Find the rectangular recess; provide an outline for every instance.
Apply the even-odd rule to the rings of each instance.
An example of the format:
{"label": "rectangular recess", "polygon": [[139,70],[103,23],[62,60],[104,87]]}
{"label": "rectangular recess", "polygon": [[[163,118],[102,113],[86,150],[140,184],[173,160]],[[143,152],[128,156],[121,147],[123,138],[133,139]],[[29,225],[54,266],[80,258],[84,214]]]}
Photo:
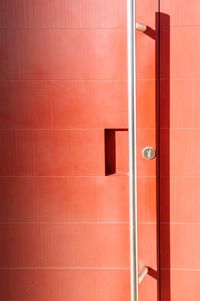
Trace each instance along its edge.
{"label": "rectangular recess", "polygon": [[104,129],[105,137],[105,173],[106,175],[119,174],[127,174],[128,172],[128,129]]}

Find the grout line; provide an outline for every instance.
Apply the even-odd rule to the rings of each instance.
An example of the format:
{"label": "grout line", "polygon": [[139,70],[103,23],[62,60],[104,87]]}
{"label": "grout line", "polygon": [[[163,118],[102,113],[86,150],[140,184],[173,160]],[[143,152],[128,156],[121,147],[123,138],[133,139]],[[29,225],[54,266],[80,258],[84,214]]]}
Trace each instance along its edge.
{"label": "grout line", "polygon": [[0,219],[0,224],[102,224],[119,225],[117,224],[127,225],[130,223],[128,222],[122,222],[112,221],[108,222],[100,221],[87,221],[83,222],[81,221],[74,222],[76,221],[1,221]]}
{"label": "grout line", "polygon": [[[45,179],[46,178],[54,178],[52,179],[61,178],[89,178],[93,179],[98,178],[110,179],[111,178],[118,178],[123,177],[127,178],[128,176],[128,174],[126,173],[122,174],[115,174],[107,176],[103,175],[87,175],[89,176],[81,175],[67,175],[61,176],[55,175],[51,176],[47,175],[41,176],[35,175],[37,176],[31,175],[0,175],[0,179],[3,178],[3,179],[8,178],[28,178],[35,178],[33,179],[41,178]],[[138,178],[143,179],[154,179],[157,177],[155,176],[149,176],[141,175],[143,176],[138,176]]]}
{"label": "grout line", "polygon": [[186,127],[182,128],[176,127],[168,127],[170,128],[164,127],[159,128],[162,130],[200,130],[200,127],[195,127],[197,128],[193,127]]}
{"label": "grout line", "polygon": [[16,82],[20,81],[25,82],[23,81],[32,82],[51,82],[53,81],[58,82],[62,81],[71,82],[75,82],[90,81],[95,82],[95,81],[99,82],[103,81],[110,82],[127,82],[127,79],[111,79],[107,78],[101,79],[82,79],[77,78],[66,79],[62,78],[58,79],[47,79],[49,78],[42,79],[26,78],[8,79],[10,78],[2,79],[1,77],[0,82]]}
{"label": "grout line", "polygon": [[182,178],[200,178],[200,175],[195,176],[191,175],[187,176],[188,175],[162,175],[159,177],[164,178],[171,178],[169,179],[173,178],[171,179]]}
{"label": "grout line", "polygon": [[200,225],[200,222],[187,222],[183,221],[181,222],[160,222],[160,224],[165,225]]}
{"label": "grout line", "polygon": [[198,25],[192,24],[194,25],[189,24],[191,25],[169,25],[171,26],[162,25],[160,26],[161,30],[164,29],[173,28],[182,29],[195,27],[200,28],[200,24]]}
{"label": "grout line", "polygon": [[25,30],[29,31],[29,30],[33,31],[42,30],[48,31],[48,30],[52,31],[51,30],[57,31],[56,30],[91,30],[120,30],[125,31],[127,29],[126,26],[116,26],[112,27],[0,27],[0,30],[11,30],[15,31],[20,30]]}
{"label": "grout line", "polygon": [[130,268],[128,267],[86,267],[88,266],[84,267],[58,267],[52,266],[54,267],[4,267],[0,267],[0,270],[130,270]]}
{"label": "grout line", "polygon": [[168,78],[162,77],[161,76],[160,81],[166,81],[179,80],[183,81],[184,80],[195,80],[193,79],[198,80],[200,79],[200,77],[196,77],[190,76],[189,77],[185,76],[186,77],[172,77]]}
{"label": "grout line", "polygon": [[[0,131],[98,131],[104,131],[105,129],[114,130],[117,128],[119,131],[124,129],[128,131],[127,128],[127,127],[122,126],[124,127],[114,127],[110,128],[105,127],[99,128],[55,128],[57,127],[53,128],[49,127],[50,128],[0,128]],[[138,127],[137,130],[154,130],[157,128],[153,127]]]}
{"label": "grout line", "polygon": [[161,268],[162,271],[195,271],[200,272],[200,269],[196,268]]}
{"label": "grout line", "polygon": [[[107,179],[112,178],[128,177],[128,174],[115,174],[107,176],[103,175],[87,175],[89,176],[81,175],[70,175],[60,176],[56,175],[51,176],[47,175],[41,176],[35,175],[37,176],[31,175],[0,175],[0,178],[35,178],[33,179],[38,178],[71,178],[103,178]],[[141,178],[146,178],[146,176],[141,176]],[[152,178],[154,178],[153,175]]]}

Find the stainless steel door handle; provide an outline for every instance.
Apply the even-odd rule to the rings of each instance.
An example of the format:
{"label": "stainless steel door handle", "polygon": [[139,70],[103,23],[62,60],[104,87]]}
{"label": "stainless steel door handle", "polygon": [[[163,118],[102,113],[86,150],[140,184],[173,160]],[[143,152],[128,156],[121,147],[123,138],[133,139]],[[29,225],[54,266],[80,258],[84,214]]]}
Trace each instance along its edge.
{"label": "stainless steel door handle", "polygon": [[138,301],[138,285],[144,278],[148,271],[146,268],[138,278],[138,242],[137,219],[137,161],[136,148],[137,144],[136,129],[136,62],[135,39],[135,33],[136,29],[137,29],[143,32],[147,29],[146,25],[136,22],[135,15],[135,0],[127,0],[127,35],[128,63],[128,117],[129,139],[129,213],[130,235],[130,271],[131,293],[131,301]]}
{"label": "stainless steel door handle", "polygon": [[136,22],[136,30],[138,30],[144,32],[147,30],[147,26],[146,25],[142,23]]}
{"label": "stainless steel door handle", "polygon": [[144,267],[144,268],[141,272],[138,277],[138,283],[141,284],[145,277],[148,273],[148,267]]}

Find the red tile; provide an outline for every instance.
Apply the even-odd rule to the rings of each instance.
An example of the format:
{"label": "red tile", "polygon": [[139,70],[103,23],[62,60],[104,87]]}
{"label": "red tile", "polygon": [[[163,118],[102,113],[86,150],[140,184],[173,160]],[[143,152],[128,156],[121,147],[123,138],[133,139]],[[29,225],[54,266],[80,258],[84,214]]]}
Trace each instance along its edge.
{"label": "red tile", "polygon": [[200,132],[198,129],[194,130],[188,129],[172,129],[169,134],[168,130],[161,130],[161,144],[160,148],[161,162],[161,175],[168,176],[184,176],[199,176],[200,174],[199,152],[200,148]]}
{"label": "red tile", "polygon": [[71,159],[70,144],[70,131],[56,131],[40,131],[34,132],[34,137],[35,159],[35,171],[36,175],[43,176],[62,176],[71,173],[70,164]]}
{"label": "red tile", "polygon": [[70,164],[71,175],[105,175],[105,165],[104,142],[104,131],[88,130],[90,131],[71,131],[70,146],[71,157]]}
{"label": "red tile", "polygon": [[138,246],[139,260],[138,258],[139,264],[139,271],[141,271],[144,266],[148,266],[149,267],[155,271],[157,270],[157,259],[158,255],[157,251],[158,247],[156,241],[157,243],[157,224],[155,223],[139,223],[138,226]]}
{"label": "red tile", "polygon": [[151,275],[147,275],[144,279],[142,283],[142,284],[139,285],[139,300],[143,300],[147,301],[158,300],[158,293],[157,295],[158,289],[158,283],[157,279],[153,278]]}
{"label": "red tile", "polygon": [[1,148],[1,155],[0,171],[1,175],[19,175],[21,176],[34,174],[33,151],[33,137],[31,132],[21,131],[12,131],[0,130],[0,138],[2,147]]}
{"label": "red tile", "polygon": [[156,193],[157,189],[156,184],[157,181],[156,177],[138,177],[137,181],[138,197],[138,221],[141,222],[156,222],[157,216],[157,197]]}
{"label": "red tile", "polygon": [[155,15],[158,10],[158,1],[156,0],[147,1],[143,0],[139,0],[141,1],[136,2],[136,17],[139,22],[146,24],[150,27],[154,29],[155,29],[156,17]]}
{"label": "red tile", "polygon": [[[127,107],[128,103],[127,98],[127,81],[55,81],[51,82],[45,81],[0,81],[0,87],[1,91],[0,100],[1,105],[0,112],[0,127],[3,128],[51,128],[87,128],[91,127],[96,128],[127,128],[127,122],[128,118],[127,113]],[[91,115],[91,111],[97,113]]]}
{"label": "red tile", "polygon": [[141,32],[137,32],[136,35],[136,47],[137,63],[136,67],[137,77],[139,79],[154,79],[156,78],[155,59],[156,47],[155,40]]}
{"label": "red tile", "polygon": [[161,264],[162,268],[189,269],[199,269],[200,267],[199,259],[200,247],[199,233],[200,229],[200,224],[194,223],[190,224],[184,223],[179,224],[161,224],[160,232],[161,242]]}
{"label": "red tile", "polygon": [[68,207],[67,211],[69,215],[69,219],[79,221],[77,220],[86,221],[115,221],[128,222],[129,218],[128,186],[128,177],[124,176],[108,176],[106,177],[99,177],[86,179],[71,178],[69,182],[70,184],[70,188],[68,191]]}
{"label": "red tile", "polygon": [[88,267],[103,268],[108,267],[129,268],[129,224],[106,224],[84,223],[80,224],[76,223],[25,223],[11,224],[0,224],[0,240],[1,244],[0,255],[0,266],[3,268],[28,267]]}
{"label": "red tile", "polygon": [[[200,25],[199,15],[200,13],[200,5],[198,0],[194,0],[190,1],[190,5],[184,5],[182,1],[176,0],[161,0],[161,12],[162,12],[169,15],[170,17],[170,25],[173,26],[185,26]],[[161,20],[161,26],[166,26],[166,22],[162,22],[162,18]]]}
{"label": "red tile", "polygon": [[200,200],[200,177],[174,177],[170,178],[170,184],[168,178],[161,178],[161,221],[167,222],[171,221],[172,222],[192,222],[197,223],[195,222],[200,222],[200,218],[199,214],[200,206],[199,200]]}
{"label": "red tile", "polygon": [[128,113],[127,89],[127,81],[108,81],[104,80],[102,81],[59,81],[51,84],[52,92],[52,103],[53,127],[60,128],[127,128]]}
{"label": "red tile", "polygon": [[156,83],[155,80],[137,80],[137,128],[155,128],[156,126],[156,102],[155,87]]}
{"label": "red tile", "polygon": [[44,176],[45,175],[57,176],[72,175],[105,175],[104,143],[104,135],[103,131],[90,130],[78,131],[62,131],[56,130],[54,131],[41,131],[35,132],[35,161],[36,175]]}
{"label": "red tile", "polygon": [[[169,81],[161,80],[161,103],[162,101],[161,110],[161,127],[169,127],[169,118],[170,120],[170,128],[200,128],[200,118],[199,120],[200,108],[199,100],[200,94],[199,90],[200,80],[198,79],[178,79],[176,80],[171,80],[169,85]],[[170,89],[170,94],[168,97],[167,89]],[[166,109],[168,105],[169,109]],[[166,99],[169,97],[170,100]]]}
{"label": "red tile", "polygon": [[0,139],[3,146],[1,150],[1,166],[0,170],[2,175],[28,175],[51,176],[78,175],[105,175],[104,141],[104,135],[103,131],[96,131],[92,130],[84,131],[65,131],[59,130],[51,131],[25,131],[20,130],[15,132],[9,131],[1,131]]}
{"label": "red tile", "polygon": [[0,128],[22,128],[20,129],[29,128],[49,128],[51,123],[50,114],[50,92],[51,86],[46,82],[22,81],[0,81],[0,88],[1,92],[0,97]]}
{"label": "red tile", "polygon": [[200,271],[182,270],[180,271],[161,271],[161,296],[163,301],[168,301],[170,296],[170,300],[173,301],[181,300],[183,301],[194,300],[198,300],[200,296],[199,290],[200,278]]}
{"label": "red tile", "polygon": [[15,152],[15,145],[14,132],[12,131],[7,131],[3,130],[5,131],[0,131],[0,146],[1,144],[0,153],[0,173],[1,177],[3,175],[13,174],[16,172],[16,168],[15,163],[16,163]]}
{"label": "red tile", "polygon": [[32,79],[36,80],[59,79],[122,79],[126,79],[127,75],[126,52],[126,31],[119,29],[102,30],[96,29],[92,30],[88,29],[36,30],[32,29],[28,30],[9,30],[1,30],[2,52],[6,54],[0,65],[1,70],[0,79]]}
{"label": "red tile", "polygon": [[37,221],[41,220],[46,221],[50,221],[60,220],[64,219],[67,214],[66,206],[67,198],[67,180],[64,178],[48,178],[26,177],[2,177],[0,180],[0,201],[2,210],[0,216],[1,221],[5,222],[24,221]]}
{"label": "red tile", "polygon": [[[170,78],[183,78],[200,77],[200,60],[199,62],[200,43],[197,38],[200,33],[200,26],[195,26],[193,27],[171,27],[170,32]],[[168,49],[165,42],[168,37],[169,33],[168,29],[163,28],[161,31],[161,57],[167,56]],[[168,71],[165,66],[165,62],[164,58],[161,62],[161,78],[165,79],[169,77]],[[193,47],[193,41],[195,41],[195,47]]]}
{"label": "red tile", "polygon": [[97,28],[112,28],[121,26],[125,24],[126,16],[126,6],[122,0],[108,1],[104,0],[100,1],[96,0],[80,0],[76,1],[70,0],[67,1],[59,0],[55,2],[42,0],[38,1],[29,1],[28,3],[24,0],[18,0],[17,3],[12,0],[3,0],[0,4],[1,27],[25,28],[72,28],[76,27]]}
{"label": "red tile", "polygon": [[1,208],[0,215],[0,220],[4,222],[29,221],[44,221],[53,222],[57,221],[88,222],[101,221],[106,222],[128,222],[129,218],[128,185],[128,176],[111,176],[109,177],[74,177],[60,178],[32,177],[24,178],[8,177],[0,179],[0,204]]}
{"label": "red tile", "polygon": [[33,134],[32,132],[20,131],[16,131],[14,136],[15,140],[15,148],[16,168],[16,175],[24,176],[27,175],[33,175],[34,173],[34,159],[33,138]]}
{"label": "red tile", "polygon": [[66,300],[75,301],[79,300],[96,301],[108,301],[112,300],[119,301],[123,300],[128,301],[130,300],[130,289],[129,270],[65,270],[53,269],[55,270],[0,270],[0,281],[1,297],[5,300],[14,301],[18,300],[23,301],[34,301],[36,300],[41,301],[45,300],[54,301],[61,301]]}

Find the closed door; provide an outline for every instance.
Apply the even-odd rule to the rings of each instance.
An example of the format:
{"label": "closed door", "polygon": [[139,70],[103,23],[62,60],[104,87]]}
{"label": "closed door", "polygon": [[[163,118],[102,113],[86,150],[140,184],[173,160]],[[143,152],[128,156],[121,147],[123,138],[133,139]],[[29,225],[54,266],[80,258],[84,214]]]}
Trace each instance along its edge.
{"label": "closed door", "polygon": [[166,0],[161,0],[161,13],[166,17],[161,20],[160,37],[161,71],[160,76],[161,100],[161,147],[160,151],[161,159],[161,232],[161,296],[163,301],[192,300],[199,300],[200,296],[200,243],[199,239],[200,229],[200,216],[199,212],[200,204],[200,162],[199,158],[200,146],[199,142],[200,132],[200,90],[199,86],[200,70],[199,58],[200,48],[200,21],[199,17],[200,9],[200,3],[196,0],[188,1]]}
{"label": "closed door", "polygon": [[[0,97],[0,229],[0,299],[6,301],[45,301],[109,300],[121,301],[130,300],[130,259],[128,161],[127,43],[126,1],[122,0],[60,0],[54,1],[36,0],[2,0],[0,4],[0,32],[1,46],[0,79],[1,92]],[[139,272],[148,265],[149,273],[139,287],[139,300],[158,300],[158,261],[157,174],[158,159],[147,160],[142,157],[142,149],[147,146],[157,147],[157,121],[156,114],[158,86],[158,77],[156,56],[158,43],[158,25],[156,17],[158,10],[158,0],[137,1],[137,20],[148,25],[148,33],[137,32],[137,92],[138,174],[137,182],[138,194]]]}

